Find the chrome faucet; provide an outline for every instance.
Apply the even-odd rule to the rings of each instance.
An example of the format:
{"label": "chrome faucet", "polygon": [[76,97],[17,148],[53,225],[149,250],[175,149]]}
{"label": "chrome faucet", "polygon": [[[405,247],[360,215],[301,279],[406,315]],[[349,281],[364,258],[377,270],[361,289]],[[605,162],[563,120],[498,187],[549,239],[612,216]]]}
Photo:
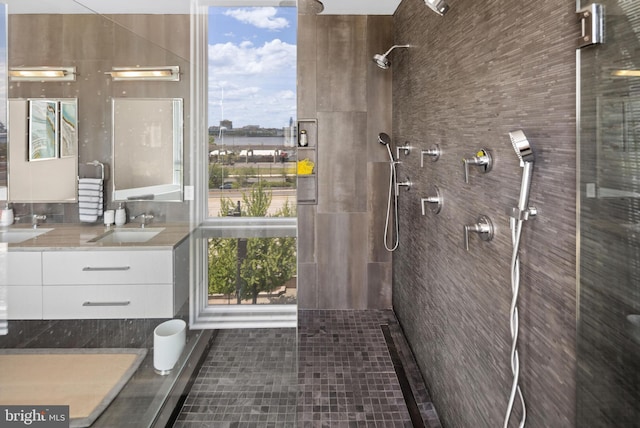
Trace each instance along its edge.
{"label": "chrome faucet", "polygon": [[39,225],[39,221],[45,221],[47,218],[47,216],[43,214],[26,214],[28,215],[24,215],[16,216],[15,219],[16,222],[20,222],[23,218],[31,218],[31,222],[32,226],[33,229],[37,229],[38,225]]}
{"label": "chrome faucet", "polygon": [[481,171],[484,173],[491,171],[493,164],[493,159],[489,151],[483,148],[478,151],[475,155],[469,158],[463,158],[464,174],[464,179],[465,183],[469,183],[469,165],[472,165],[481,167]]}
{"label": "chrome faucet", "polygon": [[135,216],[131,216],[132,221],[137,219],[140,218],[141,226],[141,228],[145,228],[145,224],[146,225],[148,220],[152,220],[154,217],[154,215],[145,213],[142,213]]}

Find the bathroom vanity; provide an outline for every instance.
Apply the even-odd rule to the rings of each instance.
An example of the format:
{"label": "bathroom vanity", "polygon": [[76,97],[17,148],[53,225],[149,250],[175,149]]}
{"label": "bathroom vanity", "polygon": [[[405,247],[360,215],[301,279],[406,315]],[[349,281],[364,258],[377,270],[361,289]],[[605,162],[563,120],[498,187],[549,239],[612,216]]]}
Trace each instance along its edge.
{"label": "bathroom vanity", "polygon": [[[0,244],[7,246],[7,251],[0,254],[6,259],[7,306],[9,319],[112,319],[135,318],[171,318],[183,307],[188,298],[189,266],[189,232],[187,226],[164,225],[160,228],[154,227],[149,239],[140,227],[112,228],[107,231],[104,227],[88,226],[53,225],[48,232],[21,242]],[[114,230],[122,233],[123,239],[104,239],[113,235]]]}

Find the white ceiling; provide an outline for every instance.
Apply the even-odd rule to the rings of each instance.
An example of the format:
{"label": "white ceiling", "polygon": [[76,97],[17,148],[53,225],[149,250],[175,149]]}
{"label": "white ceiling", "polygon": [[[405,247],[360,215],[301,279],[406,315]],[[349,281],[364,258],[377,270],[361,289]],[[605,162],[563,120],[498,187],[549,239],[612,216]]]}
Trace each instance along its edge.
{"label": "white ceiling", "polygon": [[[51,13],[77,14],[88,13],[111,14],[134,13],[189,14],[191,0],[0,0],[8,5],[8,14]],[[365,14],[374,15],[393,15],[401,0],[322,0],[324,7],[322,14],[337,15]],[[197,3],[203,5],[236,6],[266,6],[295,4],[295,0],[201,0]]]}
{"label": "white ceiling", "polygon": [[357,15],[361,14],[372,15],[393,15],[401,0],[320,0],[324,5],[323,15]]}

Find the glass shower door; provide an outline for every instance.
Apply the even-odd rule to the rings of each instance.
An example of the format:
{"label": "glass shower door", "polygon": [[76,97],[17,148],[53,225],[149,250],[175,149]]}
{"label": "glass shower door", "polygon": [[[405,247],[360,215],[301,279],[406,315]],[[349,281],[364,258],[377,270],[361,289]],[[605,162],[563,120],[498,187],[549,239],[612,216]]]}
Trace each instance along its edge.
{"label": "glass shower door", "polygon": [[[605,20],[605,43],[581,49],[577,55],[578,79],[578,289],[576,427],[608,427],[637,426],[640,419],[640,3],[636,0],[604,0]],[[582,0],[581,9],[592,3]]]}

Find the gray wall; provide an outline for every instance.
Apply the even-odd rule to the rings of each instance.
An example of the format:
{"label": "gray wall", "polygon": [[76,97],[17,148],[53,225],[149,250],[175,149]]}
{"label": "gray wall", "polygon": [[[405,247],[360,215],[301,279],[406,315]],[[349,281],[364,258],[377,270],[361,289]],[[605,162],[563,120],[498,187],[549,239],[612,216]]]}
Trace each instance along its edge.
{"label": "gray wall", "polygon": [[[84,14],[74,15],[52,14],[32,14],[28,15],[10,15],[8,24],[9,66],[76,66],[78,75],[76,81],[68,83],[9,82],[9,98],[50,97],[78,97],[78,119],[80,176],[92,176],[97,173],[94,167],[87,167],[83,164],[96,159],[108,165],[112,165],[111,146],[111,97],[178,97],[184,99],[185,146],[184,153],[189,153],[189,68],[190,40],[188,15],[117,15],[107,16]],[[112,82],[110,76],[104,74],[114,66],[137,66],[180,65],[181,82]],[[23,214],[33,211],[47,214],[49,222],[78,222],[77,204],[15,204],[16,213]],[[131,214],[152,210],[158,220],[180,221],[188,219],[188,203],[160,203],[141,202],[129,204]],[[107,201],[111,200],[111,180],[106,180]],[[185,161],[185,178],[189,177],[188,156]]]}
{"label": "gray wall", "polygon": [[370,61],[374,53],[384,51],[391,45],[393,36],[392,16],[317,16],[302,5],[299,10],[298,43],[298,118],[318,119],[318,133],[316,170],[318,178],[318,205],[299,205],[298,297],[300,309],[362,309],[391,307],[391,255],[384,250],[383,239],[388,173],[387,151],[376,142],[378,132],[391,132],[391,74],[382,72]]}
{"label": "gray wall", "polygon": [[[535,151],[536,159],[530,203],[538,208],[540,215],[524,224],[521,258],[520,341],[521,384],[528,404],[527,427],[574,427],[576,306],[576,229],[575,40],[580,33],[574,1],[466,0],[450,1],[451,11],[442,18],[425,7],[423,0],[403,0],[394,16],[395,42],[416,46],[393,56],[393,139],[426,149],[437,142],[444,152],[440,160],[421,167],[417,151],[402,161],[400,176],[409,175],[416,185],[401,201],[402,242],[393,260],[393,306],[414,351],[445,427],[501,427],[511,384],[509,312],[511,297],[510,274],[511,240],[506,210],[517,203],[522,172],[507,133],[518,128],[524,130]],[[463,225],[473,223],[481,213],[490,216],[496,228],[494,241],[484,242],[472,235],[469,253],[463,249]],[[492,172],[483,175],[472,166],[469,185],[464,183],[461,159],[482,148],[491,150],[496,161]],[[419,198],[429,195],[432,184],[440,187],[446,201],[441,215],[420,215]],[[511,426],[516,426],[520,408],[515,413]]]}

